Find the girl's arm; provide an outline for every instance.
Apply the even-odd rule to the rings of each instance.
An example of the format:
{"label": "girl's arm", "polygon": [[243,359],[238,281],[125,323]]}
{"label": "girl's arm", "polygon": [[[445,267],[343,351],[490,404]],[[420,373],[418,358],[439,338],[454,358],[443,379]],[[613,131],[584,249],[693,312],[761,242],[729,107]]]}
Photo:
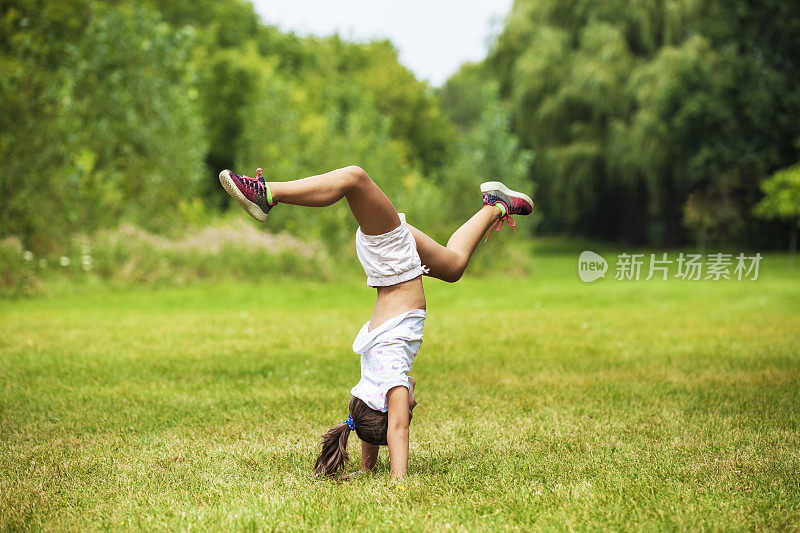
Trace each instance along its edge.
{"label": "girl's arm", "polygon": [[361,441],[361,471],[366,472],[372,470],[376,464],[380,447],[376,445]]}
{"label": "girl's arm", "polygon": [[393,388],[387,393],[388,407],[388,424],[387,437],[392,477],[397,478],[405,476],[408,464],[409,436],[409,396],[408,389],[402,385]]}

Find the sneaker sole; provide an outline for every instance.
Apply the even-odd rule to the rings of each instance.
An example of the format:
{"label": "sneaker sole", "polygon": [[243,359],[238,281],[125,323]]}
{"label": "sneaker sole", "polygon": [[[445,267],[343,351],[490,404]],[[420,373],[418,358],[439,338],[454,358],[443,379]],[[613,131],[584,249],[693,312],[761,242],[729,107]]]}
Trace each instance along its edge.
{"label": "sneaker sole", "polygon": [[509,196],[514,196],[519,197],[528,202],[531,206],[535,205],[531,198],[523,193],[509,189],[502,182],[496,181],[491,182],[485,182],[480,185],[480,189],[482,193],[489,192],[493,190],[497,190]]}
{"label": "sneaker sole", "polygon": [[249,215],[260,222],[264,222],[268,215],[256,204],[247,199],[238,188],[233,181],[228,170],[223,170],[219,175],[219,181],[230,196],[234,198]]}

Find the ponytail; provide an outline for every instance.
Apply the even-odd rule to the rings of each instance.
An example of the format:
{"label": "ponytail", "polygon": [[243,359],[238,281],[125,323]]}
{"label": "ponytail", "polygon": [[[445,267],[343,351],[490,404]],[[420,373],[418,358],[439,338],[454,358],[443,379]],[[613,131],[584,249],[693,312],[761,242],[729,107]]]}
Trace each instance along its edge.
{"label": "ponytail", "polygon": [[[322,449],[320,454],[316,461],[314,468],[315,473],[328,477],[332,476],[336,473],[349,462],[349,456],[347,452],[347,442],[352,427],[346,422],[337,425],[328,430],[322,437]],[[349,416],[347,420],[351,420]]]}
{"label": "ponytail", "polygon": [[334,475],[349,462],[349,456],[347,452],[347,443],[350,432],[355,431],[358,437],[364,442],[375,445],[387,445],[388,421],[388,412],[382,412],[371,408],[365,402],[358,398],[352,397],[349,406],[349,414],[347,420],[333,427],[322,436],[322,450],[314,466],[315,473],[329,478]]}

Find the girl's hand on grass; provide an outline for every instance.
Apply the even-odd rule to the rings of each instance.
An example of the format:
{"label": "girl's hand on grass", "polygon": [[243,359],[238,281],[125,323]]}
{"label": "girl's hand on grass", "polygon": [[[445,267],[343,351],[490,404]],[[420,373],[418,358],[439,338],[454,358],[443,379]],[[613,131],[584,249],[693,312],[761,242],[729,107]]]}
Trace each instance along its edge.
{"label": "girl's hand on grass", "polygon": [[389,450],[391,472],[392,478],[401,478],[405,476],[408,464],[410,411],[409,410],[409,390],[404,386],[395,386],[387,392],[388,416],[388,422],[387,439]]}

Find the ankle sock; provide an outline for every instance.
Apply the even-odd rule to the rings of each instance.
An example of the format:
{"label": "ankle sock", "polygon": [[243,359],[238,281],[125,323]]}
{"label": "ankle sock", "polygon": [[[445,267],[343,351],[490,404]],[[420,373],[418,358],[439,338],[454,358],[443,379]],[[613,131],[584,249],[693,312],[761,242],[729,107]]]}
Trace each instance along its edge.
{"label": "ankle sock", "polygon": [[277,204],[275,203],[277,202],[273,202],[271,190],[267,182],[265,180],[264,184],[267,192],[266,195],[268,204],[273,205]]}

